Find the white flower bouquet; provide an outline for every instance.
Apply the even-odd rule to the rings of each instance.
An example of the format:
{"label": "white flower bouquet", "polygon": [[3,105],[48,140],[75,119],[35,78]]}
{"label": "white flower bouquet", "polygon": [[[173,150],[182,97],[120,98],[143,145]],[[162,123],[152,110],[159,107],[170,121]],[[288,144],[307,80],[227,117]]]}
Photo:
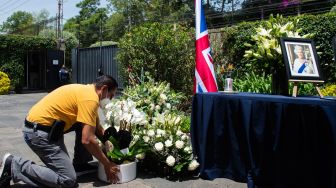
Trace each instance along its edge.
{"label": "white flower bouquet", "polygon": [[142,155],[146,152],[147,144],[142,141],[136,137],[132,136],[132,131],[138,126],[143,126],[148,123],[146,114],[136,108],[135,102],[129,99],[125,100],[120,100],[116,99],[106,105],[104,110],[105,116],[105,123],[104,127],[106,130],[109,129],[110,133],[109,141],[111,144],[105,148],[106,153],[110,160],[118,164],[126,163],[134,161],[136,157]]}
{"label": "white flower bouquet", "polygon": [[183,120],[190,117],[173,114],[157,114],[157,116],[152,118],[152,124],[148,126],[144,129],[137,132],[136,135],[146,143],[149,145],[149,150],[147,151],[146,158],[150,164],[154,164],[155,168],[151,169],[155,171],[156,173],[166,177],[174,179],[182,176],[185,174],[191,174],[199,165],[193,155],[192,150],[190,138],[188,134],[181,131],[179,126]]}

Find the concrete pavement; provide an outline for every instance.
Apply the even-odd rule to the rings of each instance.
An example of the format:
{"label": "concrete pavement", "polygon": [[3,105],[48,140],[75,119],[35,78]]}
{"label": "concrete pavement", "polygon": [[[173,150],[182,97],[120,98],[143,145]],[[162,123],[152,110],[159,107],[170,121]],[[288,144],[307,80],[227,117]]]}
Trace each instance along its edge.
{"label": "concrete pavement", "polygon": [[[39,100],[48,93],[33,93],[29,94],[0,95],[0,158],[7,152],[17,155],[23,156],[34,161],[39,164],[43,164],[34,152],[33,153],[23,140],[21,129],[23,125],[23,121],[30,108]],[[165,179],[159,178],[154,175],[144,174],[138,174],[136,179],[128,183],[111,185],[104,183],[98,180],[96,174],[91,174],[79,178],[79,184],[81,188],[104,187],[127,188],[135,187],[138,188],[192,188],[204,187],[211,188],[245,188],[248,186],[243,183],[238,183],[228,179],[220,178],[210,181],[197,178],[180,182],[169,181]],[[74,133],[69,133],[65,135],[65,142],[70,156],[72,159],[73,153],[74,140],[75,136]],[[30,188],[22,182],[15,184],[12,183],[12,187],[17,188]]]}

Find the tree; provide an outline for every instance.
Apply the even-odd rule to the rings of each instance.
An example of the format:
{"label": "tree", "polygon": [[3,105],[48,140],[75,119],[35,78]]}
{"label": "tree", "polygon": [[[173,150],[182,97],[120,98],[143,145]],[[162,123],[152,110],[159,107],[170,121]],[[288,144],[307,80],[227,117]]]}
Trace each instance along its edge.
{"label": "tree", "polygon": [[33,32],[33,30],[29,28],[33,23],[33,16],[31,13],[23,11],[18,11],[16,12],[15,12],[9,17],[7,19],[2,25],[1,27],[1,31],[7,33],[13,33],[15,32],[17,34],[32,34]]}
{"label": "tree", "polygon": [[127,31],[138,25],[145,23],[152,22],[170,23],[185,22],[191,22],[193,1],[184,0],[168,0],[170,1],[164,0],[108,0],[111,4],[112,10],[111,8],[112,13],[111,17],[107,21],[106,27],[111,29],[108,35],[109,39],[115,40],[119,38]]}
{"label": "tree", "polygon": [[104,27],[103,31],[107,39],[114,41],[118,41],[124,34],[126,29],[127,19],[123,14],[117,12],[115,13],[114,13],[108,18]]}
{"label": "tree", "polygon": [[[106,20],[108,11],[107,8],[99,8],[98,6],[100,5],[99,0],[84,0],[79,3],[76,6],[81,9],[79,15],[67,21],[64,27],[64,30],[74,33],[80,41],[81,47],[87,47],[96,42],[100,40],[100,30],[101,26],[105,25]],[[104,40],[105,36],[102,36],[102,40]]]}

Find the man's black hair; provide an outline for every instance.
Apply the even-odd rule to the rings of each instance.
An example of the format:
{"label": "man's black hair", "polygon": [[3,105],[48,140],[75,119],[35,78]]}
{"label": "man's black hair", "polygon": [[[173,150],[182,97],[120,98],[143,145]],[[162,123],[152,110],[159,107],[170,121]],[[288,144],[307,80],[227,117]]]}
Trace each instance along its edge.
{"label": "man's black hair", "polygon": [[100,89],[103,85],[106,85],[108,88],[108,92],[109,92],[114,89],[118,87],[118,83],[117,82],[112,76],[108,75],[103,75],[98,77],[97,77],[94,83],[96,88],[96,89]]}

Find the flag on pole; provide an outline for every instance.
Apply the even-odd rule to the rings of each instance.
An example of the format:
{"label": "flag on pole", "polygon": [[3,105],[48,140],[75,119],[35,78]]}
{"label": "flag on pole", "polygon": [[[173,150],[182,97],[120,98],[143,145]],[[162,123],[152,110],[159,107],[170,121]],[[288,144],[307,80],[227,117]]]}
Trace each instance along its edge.
{"label": "flag on pole", "polygon": [[202,0],[195,0],[196,28],[196,63],[194,83],[194,93],[211,92],[218,92],[213,62],[211,55],[211,51],[208,33],[207,27],[202,5]]}

